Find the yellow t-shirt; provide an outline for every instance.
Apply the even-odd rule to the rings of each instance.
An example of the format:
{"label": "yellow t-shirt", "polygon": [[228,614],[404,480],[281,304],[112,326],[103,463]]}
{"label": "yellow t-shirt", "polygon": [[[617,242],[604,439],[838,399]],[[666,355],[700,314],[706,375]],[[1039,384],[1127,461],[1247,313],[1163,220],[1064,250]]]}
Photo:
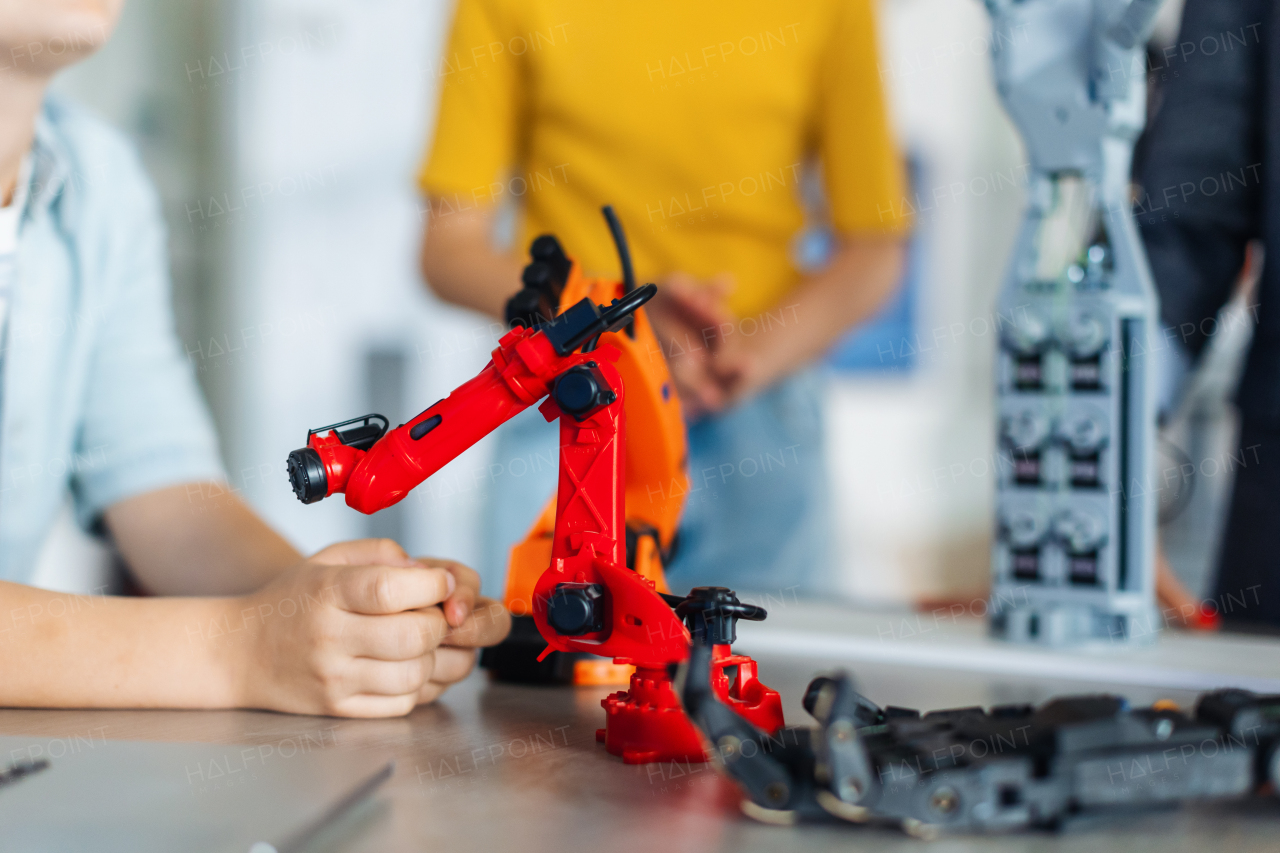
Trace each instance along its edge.
{"label": "yellow t-shirt", "polygon": [[618,274],[618,263],[599,207],[613,204],[628,234],[638,278],[644,283],[678,270],[703,278],[729,271],[738,282],[728,305],[739,317],[757,314],[779,303],[800,278],[791,258],[791,243],[805,222],[798,181],[815,158],[820,165],[830,221],[839,234],[892,234],[904,231],[902,167],[889,130],[878,66],[873,0],[737,0],[727,4],[694,0],[605,3],[598,0],[459,0],[450,40],[438,72],[441,95],[434,144],[419,177],[422,190],[439,198],[429,215],[442,226],[451,211],[516,199],[523,211],[519,245],[540,233],[554,233],[590,274]]}

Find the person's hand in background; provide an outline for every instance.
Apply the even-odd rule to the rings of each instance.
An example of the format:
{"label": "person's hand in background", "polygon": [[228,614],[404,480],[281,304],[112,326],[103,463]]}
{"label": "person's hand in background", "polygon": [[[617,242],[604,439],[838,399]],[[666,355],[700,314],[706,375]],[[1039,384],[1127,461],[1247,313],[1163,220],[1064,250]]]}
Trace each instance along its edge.
{"label": "person's hand in background", "polygon": [[645,307],[687,418],[695,420],[723,409],[728,401],[723,382],[712,369],[712,359],[722,345],[726,333],[734,328],[735,320],[724,302],[735,286],[731,275],[723,274],[704,282],[684,273],[673,273],[660,280],[657,294]]}
{"label": "person's hand in background", "polygon": [[770,357],[770,330],[765,328],[750,336],[739,334],[730,334],[722,338],[720,346],[710,360],[708,367],[723,397],[726,407],[750,398],[785,376],[789,369],[795,368],[781,359]]}
{"label": "person's hand in background", "polygon": [[233,705],[291,712],[358,717],[398,716],[438,697],[449,685],[467,676],[474,664],[474,647],[499,642],[510,625],[501,606],[479,597],[476,573],[454,562],[414,560],[390,540],[364,540],[331,546],[293,568],[257,592],[227,602],[224,620],[247,630],[228,656],[236,688]]}
{"label": "person's hand in background", "polygon": [[904,245],[901,236],[841,238],[827,266],[802,280],[783,302],[770,308],[763,316],[722,327],[724,332],[709,356],[708,370],[726,407],[744,402],[773,384],[821,358],[850,329],[874,315],[893,292],[902,276]]}

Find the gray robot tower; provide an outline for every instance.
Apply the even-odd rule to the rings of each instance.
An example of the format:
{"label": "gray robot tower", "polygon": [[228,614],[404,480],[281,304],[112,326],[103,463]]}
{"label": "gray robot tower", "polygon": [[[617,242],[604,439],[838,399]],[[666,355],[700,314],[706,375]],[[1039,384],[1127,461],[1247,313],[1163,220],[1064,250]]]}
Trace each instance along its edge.
{"label": "gray robot tower", "polygon": [[1011,640],[1056,645],[1151,640],[1158,629],[1153,588],[1157,495],[1152,489],[1155,433],[1154,343],[1159,312],[1150,272],[1131,213],[1129,181],[1133,144],[1145,121],[1145,41],[1161,0],[986,0],[992,18],[995,77],[1004,106],[1023,137],[1031,167],[1028,206],[997,303],[1001,333],[997,364],[998,446],[997,529],[993,548],[992,631]]}

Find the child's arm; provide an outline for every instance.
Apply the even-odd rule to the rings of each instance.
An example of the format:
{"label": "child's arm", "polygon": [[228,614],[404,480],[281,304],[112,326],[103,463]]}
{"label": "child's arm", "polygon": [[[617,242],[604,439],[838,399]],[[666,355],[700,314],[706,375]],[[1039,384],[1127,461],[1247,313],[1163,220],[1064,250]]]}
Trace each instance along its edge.
{"label": "child's arm", "polygon": [[[221,483],[195,483],[155,491],[118,502],[104,513],[118,547],[137,580],[150,592],[163,595],[227,595],[254,591],[302,560],[301,555]],[[420,701],[431,701],[451,682],[467,675],[474,663],[474,647],[493,643],[505,635],[510,616],[499,603],[480,597],[480,577],[470,568],[454,561],[420,557],[418,563],[451,572],[457,589],[440,605],[452,630],[436,653],[435,688],[425,689]],[[457,678],[443,677],[458,672]],[[391,546],[401,558],[398,546]]]}
{"label": "child's arm", "polygon": [[[446,301],[503,319],[506,303],[519,289],[524,262],[519,255],[499,250],[494,246],[492,235],[497,206],[491,205],[473,210],[459,211],[450,215],[429,217],[421,245],[420,268],[428,285],[435,294]],[[428,197],[428,203],[434,211],[441,205],[435,197]]]}
{"label": "child's arm", "polygon": [[289,712],[349,716],[389,716],[405,714],[469,672],[475,654],[440,645],[488,645],[504,637],[509,623],[501,609],[481,598],[460,625],[439,606],[462,586],[454,569],[415,562],[387,539],[337,544],[287,570],[258,592],[231,598],[117,598],[61,594],[0,582],[0,705],[13,707],[262,708]]}
{"label": "child's arm", "polygon": [[139,584],[147,591],[159,595],[237,595],[254,591],[303,559],[299,553],[223,484],[205,481],[159,489],[119,501],[106,509],[103,517],[121,555]]}

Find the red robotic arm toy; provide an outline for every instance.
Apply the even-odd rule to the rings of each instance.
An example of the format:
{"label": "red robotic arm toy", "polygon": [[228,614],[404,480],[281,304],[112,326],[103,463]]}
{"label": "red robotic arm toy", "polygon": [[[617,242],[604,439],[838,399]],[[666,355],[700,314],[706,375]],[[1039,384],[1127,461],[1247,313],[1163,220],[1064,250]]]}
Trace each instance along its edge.
{"label": "red robotic arm toy", "polygon": [[289,473],[295,492],[305,504],[342,492],[350,506],[368,515],[391,505],[498,426],[545,397],[540,410],[548,420],[560,419],[561,463],[552,563],[535,590],[534,617],[552,647],[566,651],[584,651],[663,664],[684,660],[690,636],[672,609],[644,579],[625,568],[623,514],[624,388],[611,362],[618,354],[608,345],[579,352],[593,337],[621,325],[656,292],[656,286],[646,284],[604,309],[585,299],[536,331],[517,327],[502,337],[491,361],[480,374],[403,425],[388,431],[371,416],[309,433],[308,446],[289,454]]}
{"label": "red robotic arm toy", "polygon": [[606,698],[607,724],[598,734],[610,751],[632,764],[658,760],[705,760],[701,741],[671,687],[668,665],[685,660],[690,650],[690,627],[712,639],[721,698],[756,725],[772,732],[783,725],[780,698],[755,678],[755,661],[730,652],[736,619],[764,619],[764,610],[740,603],[728,589],[700,588],[685,598],[660,594],[653,583],[627,567],[625,553],[625,419],[623,382],[613,364],[620,355],[613,346],[598,343],[599,335],[625,325],[658,288],[650,284],[634,289],[604,308],[585,298],[536,328],[515,327],[501,338],[487,367],[444,399],[393,430],[382,415],[370,415],[308,432],[307,446],[289,454],[287,470],[296,496],[306,504],[343,492],[348,505],[367,515],[388,507],[494,429],[536,402],[547,421],[560,420],[560,471],[551,562],[534,587],[532,615],[549,651],[587,652],[637,666],[629,690]]}

